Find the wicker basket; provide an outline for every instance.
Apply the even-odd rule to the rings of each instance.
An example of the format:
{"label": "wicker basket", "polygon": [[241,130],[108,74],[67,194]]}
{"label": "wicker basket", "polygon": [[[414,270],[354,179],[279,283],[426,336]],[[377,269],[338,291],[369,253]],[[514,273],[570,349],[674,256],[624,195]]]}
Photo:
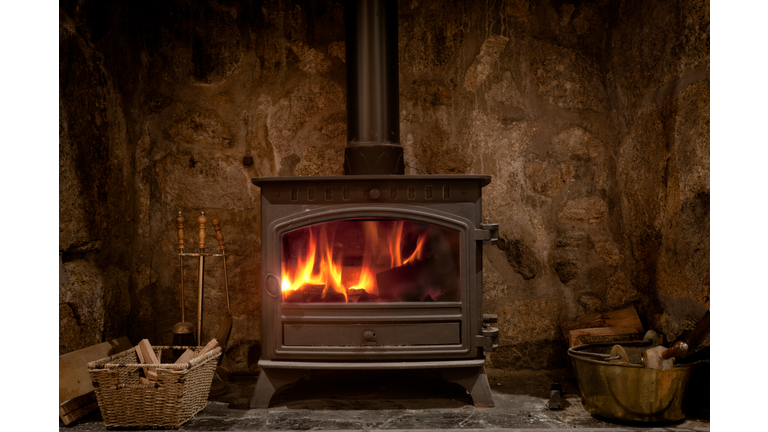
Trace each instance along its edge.
{"label": "wicker basket", "polygon": [[[88,363],[88,368],[105,426],[109,428],[125,427],[134,428],[178,428],[206,407],[208,397],[218,359],[221,354],[221,348],[217,347],[209,352],[184,364],[163,364],[157,365],[139,364],[135,347],[117,354]],[[157,367],[158,380],[149,384],[139,384],[139,371],[146,366]],[[187,347],[153,346],[160,362],[163,350],[178,349]],[[203,347],[189,347],[199,353]]]}

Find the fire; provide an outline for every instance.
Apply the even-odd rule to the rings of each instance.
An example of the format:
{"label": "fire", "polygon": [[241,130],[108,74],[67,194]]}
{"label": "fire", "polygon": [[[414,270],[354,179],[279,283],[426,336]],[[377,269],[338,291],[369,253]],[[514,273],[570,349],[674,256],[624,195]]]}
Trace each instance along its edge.
{"label": "fire", "polygon": [[[300,257],[295,270],[292,275],[283,262],[282,269],[282,291],[290,291],[295,290],[305,285],[324,285],[323,295],[330,289],[346,295],[341,279],[341,274],[340,256],[335,262],[332,258],[332,237],[329,243],[328,231],[323,225],[319,234],[319,241],[315,239],[315,230],[310,228],[307,252],[304,257]],[[318,246],[320,250],[319,270],[315,272],[315,264],[318,257]]]}
{"label": "fire", "polygon": [[298,257],[295,266],[291,267],[283,259],[282,266],[282,289],[285,294],[306,286],[322,287],[322,297],[332,292],[340,293],[348,301],[348,289],[363,290],[368,294],[379,295],[375,275],[380,272],[404,265],[424,258],[427,234],[422,232],[416,240],[415,248],[406,256],[404,249],[405,240],[403,230],[405,221],[362,221],[363,244],[361,265],[353,269],[342,267],[344,247],[334,248],[334,240],[338,224],[326,223],[307,228],[309,234],[305,252]]}

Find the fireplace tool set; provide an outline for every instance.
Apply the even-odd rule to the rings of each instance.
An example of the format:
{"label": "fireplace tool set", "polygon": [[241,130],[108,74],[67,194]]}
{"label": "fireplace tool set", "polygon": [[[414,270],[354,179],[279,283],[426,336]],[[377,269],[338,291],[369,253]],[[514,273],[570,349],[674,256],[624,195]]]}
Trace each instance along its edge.
{"label": "fireplace tool set", "polygon": [[[219,246],[220,253],[205,253],[205,241],[206,233],[205,226],[208,220],[203,211],[197,220],[199,225],[199,235],[198,252],[184,253],[184,230],[183,225],[185,220],[179,210],[179,216],[176,218],[181,282],[181,307],[182,322],[175,324],[172,331],[174,335],[173,340],[173,346],[182,346],[201,345],[202,335],[202,321],[205,257],[222,257],[224,268],[224,277],[227,306],[227,314],[221,318],[216,337],[220,345],[224,348],[230,333],[232,325],[232,316],[230,306],[226,265],[225,245],[219,219],[211,220]],[[193,324],[185,320],[184,261],[184,257],[198,257],[198,292],[197,325],[196,333]]]}

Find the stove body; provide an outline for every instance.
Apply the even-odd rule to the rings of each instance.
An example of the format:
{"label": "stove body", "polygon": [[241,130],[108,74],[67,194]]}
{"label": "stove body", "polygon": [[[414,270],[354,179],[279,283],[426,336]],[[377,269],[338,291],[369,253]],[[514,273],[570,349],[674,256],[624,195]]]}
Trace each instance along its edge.
{"label": "stove body", "polygon": [[[466,386],[479,406],[493,406],[483,367],[484,351],[498,346],[498,329],[492,327],[493,318],[482,315],[482,245],[496,242],[499,228],[494,224],[482,224],[481,188],[491,181],[488,175],[374,175],[370,176],[287,177],[252,179],[261,188],[262,276],[262,372],[251,406],[267,407],[272,394],[282,386],[298,379],[305,369],[439,369],[445,378]],[[365,289],[353,287],[364,278],[359,269],[371,263],[370,245],[376,243],[373,255],[388,254],[387,245],[397,244],[398,252],[418,258],[413,250],[420,245],[424,256],[403,264],[386,265],[374,271],[379,286]],[[329,275],[325,281],[298,282],[301,263],[313,277],[323,272],[323,266],[336,264],[338,284]]]}

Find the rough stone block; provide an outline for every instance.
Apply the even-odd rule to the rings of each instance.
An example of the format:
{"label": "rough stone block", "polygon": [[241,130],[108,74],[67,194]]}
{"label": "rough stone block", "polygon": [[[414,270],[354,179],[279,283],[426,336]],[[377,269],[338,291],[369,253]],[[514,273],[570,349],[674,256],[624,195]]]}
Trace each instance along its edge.
{"label": "rough stone block", "polygon": [[507,341],[502,340],[499,348],[495,351],[489,354],[489,359],[490,367],[503,369],[518,370],[524,369],[533,370],[547,370],[563,368],[567,366],[567,347],[563,340],[545,340],[531,341],[507,344]]}
{"label": "rough stone block", "polygon": [[566,109],[587,110],[598,112],[604,112],[606,103],[606,94],[599,65],[576,50],[554,45],[544,42],[533,42],[530,48],[530,67],[535,76],[541,96],[550,103]]}
{"label": "rough stone block", "polygon": [[517,300],[497,311],[500,337],[508,340],[512,343],[556,338],[558,334],[558,320],[562,306],[560,302],[554,299],[544,298],[546,299]]}
{"label": "rough stone block", "polygon": [[598,256],[608,265],[613,267],[618,266],[622,262],[623,258],[615,244],[608,242],[597,242],[595,246]]}
{"label": "rough stone block", "polygon": [[587,155],[593,158],[599,155],[603,146],[601,142],[591,134],[581,127],[572,127],[557,134],[554,140],[556,146],[566,155]]}
{"label": "rough stone block", "polygon": [[581,266],[580,262],[573,258],[565,256],[554,260],[553,269],[562,283],[567,283],[577,278]]}
{"label": "rough stone block", "polygon": [[206,150],[210,152],[214,150],[209,146],[231,147],[232,135],[228,127],[218,113],[213,110],[192,110],[176,121],[168,128],[167,133],[170,139],[174,141],[184,142],[202,146],[206,146]]}
{"label": "rough stone block", "polygon": [[503,238],[499,238],[498,246],[506,255],[509,263],[525,280],[535,278],[541,266],[532,249],[519,239],[512,239],[508,240]]}
{"label": "rough stone block", "polygon": [[473,92],[477,91],[478,87],[483,83],[491,72],[497,60],[509,41],[509,38],[501,35],[493,35],[484,41],[480,49],[480,52],[469,67],[464,78],[464,87],[468,90]]}
{"label": "rough stone block", "polygon": [[594,196],[581,198],[568,201],[562,211],[558,213],[558,217],[562,219],[588,223],[598,223],[604,220],[608,209],[607,205],[600,197]]}

